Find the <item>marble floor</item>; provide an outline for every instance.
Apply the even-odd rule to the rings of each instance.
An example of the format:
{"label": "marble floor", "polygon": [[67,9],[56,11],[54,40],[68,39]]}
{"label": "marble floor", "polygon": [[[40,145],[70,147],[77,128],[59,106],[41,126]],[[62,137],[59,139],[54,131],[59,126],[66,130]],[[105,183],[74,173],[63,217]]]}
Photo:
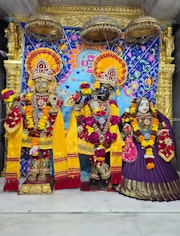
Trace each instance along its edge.
{"label": "marble floor", "polygon": [[3,192],[4,178],[0,178],[0,236],[33,236],[39,236],[43,235],[56,236],[78,236],[82,235],[89,236],[144,236],[180,236],[180,201],[168,202],[153,202],[138,200],[126,197],[114,192],[83,192],[78,189],[61,190],[55,191],[49,195],[18,195],[17,193]]}

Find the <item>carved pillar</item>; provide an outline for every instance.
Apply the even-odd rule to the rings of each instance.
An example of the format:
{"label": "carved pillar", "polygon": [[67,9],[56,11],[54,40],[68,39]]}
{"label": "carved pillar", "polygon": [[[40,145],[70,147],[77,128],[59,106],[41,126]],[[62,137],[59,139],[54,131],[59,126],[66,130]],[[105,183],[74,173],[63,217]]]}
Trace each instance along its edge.
{"label": "carved pillar", "polygon": [[[4,61],[4,65],[6,72],[6,87],[14,90],[16,94],[20,94],[20,79],[22,63],[22,43],[23,33],[20,26],[19,25],[14,23],[15,22],[10,22],[7,29],[5,29],[5,35],[8,40],[8,45],[7,43],[8,51],[7,55],[9,59]],[[5,176],[5,168],[4,168],[1,174],[1,176]],[[5,155],[4,165],[6,165],[6,152]],[[8,107],[6,107],[7,113],[8,111]],[[6,141],[5,139],[5,143],[6,145]]]}
{"label": "carved pillar", "polygon": [[20,91],[20,81],[21,69],[22,61],[20,60],[7,60],[3,62],[5,63],[4,64],[6,71],[6,87],[9,88],[13,88],[14,91],[18,94]]}
{"label": "carved pillar", "polygon": [[175,69],[175,65],[174,64],[170,64],[160,63],[159,73],[157,95],[157,101],[156,103],[157,109],[161,111],[170,121],[172,124],[172,77]]}
{"label": "carved pillar", "polygon": [[159,75],[157,87],[157,95],[156,106],[170,121],[172,125],[172,79],[175,68],[175,64],[171,64],[174,58],[170,56],[174,50],[174,38],[172,35],[172,26],[170,26],[162,32],[161,50],[160,54],[160,58]]}

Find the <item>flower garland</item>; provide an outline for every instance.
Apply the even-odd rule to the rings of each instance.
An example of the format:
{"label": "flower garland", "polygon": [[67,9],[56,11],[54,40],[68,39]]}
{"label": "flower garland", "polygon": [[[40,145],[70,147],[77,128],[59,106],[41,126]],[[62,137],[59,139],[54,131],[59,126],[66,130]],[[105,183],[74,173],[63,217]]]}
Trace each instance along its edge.
{"label": "flower garland", "polygon": [[148,140],[146,140],[145,136],[142,134],[139,128],[138,122],[136,117],[136,113],[137,109],[136,100],[134,100],[129,110],[123,115],[122,122],[125,123],[130,123],[132,127],[133,131],[137,138],[137,140],[145,150],[145,158],[147,163],[146,168],[148,169],[152,169],[155,167],[154,160],[153,148],[156,138],[159,126],[159,121],[157,117],[157,112],[152,102],[149,103],[150,109],[150,111],[152,115],[152,120],[151,135],[150,135]]}
{"label": "flower garland", "polygon": [[1,91],[2,99],[7,103],[11,103],[15,100],[16,96],[14,90],[6,88]]}
{"label": "flower garland", "polygon": [[[32,151],[34,155],[38,155],[38,151],[37,151],[34,153],[33,151],[38,144],[39,140],[40,132],[44,130],[46,127],[46,126],[48,119],[49,115],[49,111],[51,107],[52,106],[46,105],[45,105],[44,109],[43,109],[41,117],[37,125],[37,129],[36,132],[35,137],[32,138],[32,150],[30,150],[30,154]],[[27,123],[27,127],[29,131],[31,131],[33,130],[35,126],[33,116],[34,108],[32,106],[32,93],[28,93],[25,98],[25,104],[24,108],[26,121]]]}
{"label": "flower garland", "polygon": [[5,89],[1,91],[1,96],[4,102],[6,102],[7,108],[8,108],[8,112],[7,116],[5,120],[5,121],[4,125],[7,131],[8,129],[10,133],[11,132],[17,128],[17,127],[20,123],[22,119],[22,117],[19,109],[18,104],[20,101],[20,96],[16,96],[16,95],[13,89],[11,89],[5,88]]}
{"label": "flower garland", "polygon": [[[110,107],[106,113],[98,111],[94,114],[90,107],[88,103],[85,105],[84,110],[84,122],[85,128],[87,132],[86,140],[91,143],[94,144],[95,148],[95,155],[90,157],[91,161],[96,164],[104,162],[106,154],[106,148],[110,147],[111,144],[116,140],[117,136],[116,132],[117,126],[118,125],[120,121],[119,112],[117,105],[117,103],[113,100],[108,101]],[[96,115],[100,117],[98,123],[95,118]],[[104,115],[108,115],[106,116],[108,117],[106,121],[103,117]],[[102,129],[98,126],[103,126],[103,129]]]}
{"label": "flower garland", "polygon": [[92,92],[91,87],[90,89],[90,84],[85,81],[80,84],[81,92],[83,96],[87,96],[91,94]]}

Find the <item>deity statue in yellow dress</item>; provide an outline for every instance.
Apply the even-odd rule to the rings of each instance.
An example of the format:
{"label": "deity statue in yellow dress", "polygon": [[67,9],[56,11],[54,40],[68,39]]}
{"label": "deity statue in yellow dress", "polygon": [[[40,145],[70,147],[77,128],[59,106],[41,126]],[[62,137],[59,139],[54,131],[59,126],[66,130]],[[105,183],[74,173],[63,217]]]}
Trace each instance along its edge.
{"label": "deity statue in yellow dress", "polygon": [[[61,111],[61,106],[63,102],[56,94],[57,83],[55,77],[60,71],[62,66],[60,56],[52,50],[47,48],[39,48],[32,51],[27,55],[26,62],[26,69],[29,75],[28,80],[29,91],[26,94],[12,99],[10,112],[8,114],[4,125],[6,130],[6,135],[8,142],[6,169],[6,179],[4,189],[4,191],[18,191],[18,180],[20,176],[20,158],[22,148],[27,148],[30,156],[30,168],[27,179],[23,184],[18,194],[27,194],[50,193],[53,187],[56,189],[60,189],[67,186],[67,167],[65,141],[65,132],[63,119]],[[6,99],[9,91],[6,90],[2,92],[2,96]],[[50,173],[50,164],[53,163],[52,166],[52,173]],[[10,98],[15,95],[11,94]]]}

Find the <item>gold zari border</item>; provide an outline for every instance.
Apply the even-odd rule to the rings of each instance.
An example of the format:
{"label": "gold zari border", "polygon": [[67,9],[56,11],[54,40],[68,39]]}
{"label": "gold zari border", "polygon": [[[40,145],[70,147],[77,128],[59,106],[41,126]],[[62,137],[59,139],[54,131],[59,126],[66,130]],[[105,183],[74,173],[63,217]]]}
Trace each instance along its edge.
{"label": "gold zari border", "polygon": [[[40,138],[39,139],[39,145],[38,145],[40,149],[52,149],[52,137],[42,137]],[[32,146],[32,139],[25,134],[23,132],[22,145],[24,147],[31,148]]]}
{"label": "gold zari border", "polygon": [[49,183],[44,183],[46,184],[23,184],[19,192],[19,195],[28,194],[50,194],[52,191],[51,187]]}
{"label": "gold zari border", "polygon": [[124,178],[123,181],[123,185],[119,187],[119,192],[124,195],[127,196],[134,198],[143,200],[160,201],[168,201],[175,200],[179,199],[180,195],[180,191],[179,187],[180,183],[180,179],[175,180],[171,182],[165,183],[156,183],[158,184],[152,183],[141,182],[134,180],[132,180]]}

